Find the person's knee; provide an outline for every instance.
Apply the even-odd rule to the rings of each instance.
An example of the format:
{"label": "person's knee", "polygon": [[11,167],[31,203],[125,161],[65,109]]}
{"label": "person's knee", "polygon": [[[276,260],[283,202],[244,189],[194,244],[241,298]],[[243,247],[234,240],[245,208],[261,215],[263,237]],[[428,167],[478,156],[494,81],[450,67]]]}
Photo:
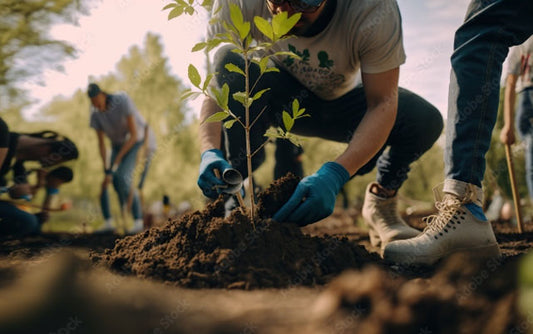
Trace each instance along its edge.
{"label": "person's knee", "polygon": [[131,182],[131,177],[127,175],[123,174],[115,174],[113,177],[113,184],[115,189],[119,192],[129,188],[130,180]]}

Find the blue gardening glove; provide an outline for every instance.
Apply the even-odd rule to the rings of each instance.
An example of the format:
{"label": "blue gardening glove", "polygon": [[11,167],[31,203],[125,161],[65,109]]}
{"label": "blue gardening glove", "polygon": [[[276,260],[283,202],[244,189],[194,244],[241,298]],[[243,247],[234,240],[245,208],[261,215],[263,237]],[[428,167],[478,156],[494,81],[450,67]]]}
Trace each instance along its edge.
{"label": "blue gardening glove", "polygon": [[291,197],[283,207],[274,215],[273,219],[279,222],[289,222],[296,223],[301,226],[313,223],[330,215],[333,211],[337,194],[345,183],[349,180],[350,176],[347,170],[341,165],[335,162],[327,162],[314,174],[302,179]]}
{"label": "blue gardening glove", "polygon": [[215,149],[211,149],[202,153],[199,173],[199,177],[197,183],[200,188],[201,188],[204,195],[210,198],[216,198],[221,193],[221,189],[214,186],[222,186],[226,184],[221,179],[216,177],[214,171],[216,168],[222,174],[224,170],[232,166],[224,159],[222,151]]}

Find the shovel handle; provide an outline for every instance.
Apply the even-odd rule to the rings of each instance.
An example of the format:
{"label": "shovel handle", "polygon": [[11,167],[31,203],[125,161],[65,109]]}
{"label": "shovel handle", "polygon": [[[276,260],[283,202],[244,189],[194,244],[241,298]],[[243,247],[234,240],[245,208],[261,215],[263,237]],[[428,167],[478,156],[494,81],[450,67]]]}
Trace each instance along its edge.
{"label": "shovel handle", "polygon": [[518,232],[521,234],[523,233],[523,229],[521,213],[520,206],[520,198],[517,190],[515,174],[513,161],[511,153],[511,148],[509,144],[506,144],[505,147],[506,157],[511,185],[512,193],[514,204],[515,211],[517,219]]}

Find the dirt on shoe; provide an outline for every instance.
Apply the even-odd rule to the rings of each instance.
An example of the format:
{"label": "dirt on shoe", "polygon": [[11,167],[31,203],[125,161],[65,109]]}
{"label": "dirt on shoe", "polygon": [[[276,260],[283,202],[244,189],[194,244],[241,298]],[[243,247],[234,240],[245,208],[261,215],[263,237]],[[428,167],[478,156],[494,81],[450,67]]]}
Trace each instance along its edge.
{"label": "dirt on shoe", "polygon": [[379,261],[378,255],[367,253],[365,248],[345,239],[327,236],[313,237],[303,234],[297,225],[274,222],[270,218],[289,198],[299,181],[296,177],[289,175],[271,184],[269,188],[258,196],[258,214],[260,218],[252,225],[248,216],[235,209],[229,217],[224,218],[224,204],[221,198],[208,205],[205,210],[192,213],[161,227],[155,227],[142,233],[119,240],[113,249],[109,249],[103,253],[91,253],[92,259],[123,273],[172,282],[188,287],[201,288],[238,288],[247,289],[322,284],[346,269],[362,267],[365,263]]}

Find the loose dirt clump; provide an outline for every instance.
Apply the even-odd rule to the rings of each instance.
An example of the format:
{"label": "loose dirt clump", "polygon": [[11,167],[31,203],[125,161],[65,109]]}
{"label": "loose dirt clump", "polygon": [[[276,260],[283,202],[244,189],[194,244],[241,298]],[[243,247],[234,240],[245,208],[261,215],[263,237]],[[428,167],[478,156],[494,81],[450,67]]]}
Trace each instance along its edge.
{"label": "loose dirt clump", "polygon": [[321,284],[326,282],[333,276],[349,268],[361,268],[365,263],[379,261],[378,256],[369,254],[364,248],[344,239],[329,236],[313,237],[303,234],[298,226],[291,224],[282,224],[269,219],[283,204],[290,197],[299,180],[293,176],[288,176],[274,184],[258,197],[258,207],[259,219],[254,226],[240,210],[234,210],[229,217],[225,218],[224,203],[221,198],[208,205],[205,210],[192,213],[161,227],[155,227],[142,233],[119,240],[113,249],[106,250],[103,254],[93,253],[91,258],[123,273],[172,282],[188,287],[201,288],[242,288],[246,289]]}
{"label": "loose dirt clump", "polygon": [[[373,266],[367,267],[361,271],[349,271],[336,278],[319,298],[314,308],[315,316],[333,324],[338,328],[344,324],[345,332],[379,333],[513,333],[522,320],[516,306],[517,295],[516,268],[518,261],[505,262],[499,258],[480,262],[464,254],[457,254],[450,258],[440,266],[433,277],[426,279],[420,278],[408,280]],[[351,323],[345,320],[353,317]]]}

